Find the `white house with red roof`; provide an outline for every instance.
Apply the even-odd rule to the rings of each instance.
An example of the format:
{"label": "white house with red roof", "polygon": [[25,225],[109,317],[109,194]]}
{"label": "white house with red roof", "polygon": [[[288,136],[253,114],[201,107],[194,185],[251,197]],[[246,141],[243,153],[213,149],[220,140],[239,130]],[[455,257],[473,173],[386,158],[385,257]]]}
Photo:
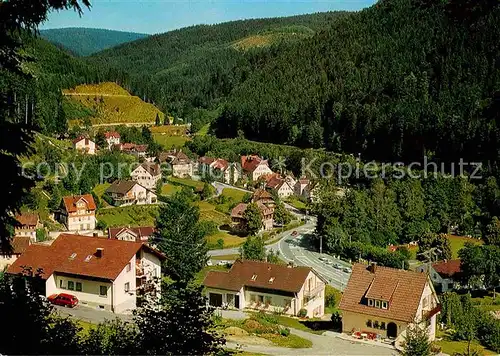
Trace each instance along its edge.
{"label": "white house with red roof", "polygon": [[82,136],[80,136],[74,140],[73,141],[73,146],[75,150],[88,154],[94,155],[96,152],[96,146],[95,142],[86,137]]}
{"label": "white house with red roof", "polygon": [[432,281],[437,292],[440,293],[444,293],[452,290],[456,287],[460,285],[460,280],[463,275],[461,267],[461,259],[453,259],[451,260],[447,260],[435,262],[431,264],[427,263],[420,266],[416,268],[417,271],[422,272],[428,273],[430,278]]}
{"label": "white house with red roof", "polygon": [[269,167],[268,161],[263,159],[256,155],[248,155],[246,156],[241,156],[241,164],[242,172],[247,175],[248,178],[252,181],[257,181],[260,177],[266,175],[274,173]]}
{"label": "white house with red roof", "polygon": [[431,281],[426,273],[384,267],[373,264],[369,266],[360,263],[353,265],[351,275],[339,305],[339,309],[342,313],[342,331],[357,336],[364,334],[371,338],[395,338],[397,344],[403,340],[408,326],[416,324],[426,330],[431,341],[435,339],[437,313],[441,310],[438,298]]}
{"label": "white house with red roof", "polygon": [[203,282],[209,304],[216,307],[226,305],[230,308],[242,310],[247,309],[275,312],[281,312],[287,315],[299,315],[302,309],[307,317],[320,317],[324,315],[325,281],[319,274],[309,267],[296,267],[273,264],[265,262],[245,260],[236,260],[229,271],[209,271]]}
{"label": "white house with red roof", "polygon": [[108,228],[108,238],[113,239],[117,239],[125,241],[146,242],[152,237],[156,227],[152,226],[132,227],[127,227]]}
{"label": "white house with red roof", "polygon": [[148,290],[155,290],[159,292],[161,275],[161,263],[165,259],[164,255],[145,244],[140,242],[130,242],[102,237],[89,237],[80,235],[62,234],[50,245],[30,245],[22,255],[7,269],[7,273],[14,274],[23,274],[27,266],[33,273],[38,270],[42,272],[40,276],[45,282],[43,292],[47,297],[54,294],[67,293],[76,296],[81,304],[118,313],[128,313],[136,308],[138,299]]}
{"label": "white house with red roof", "polygon": [[96,219],[95,215],[96,207],[92,194],[87,194],[83,195],[63,196],[60,210],[57,215],[58,220],[67,227],[68,231],[77,231],[94,230],[96,226]]}
{"label": "white house with red roof", "polygon": [[133,170],[131,173],[131,177],[133,181],[135,181],[145,188],[150,190],[155,191],[157,183],[162,179],[162,174],[161,170],[160,165],[156,163],[144,162]]}
{"label": "white house with red roof", "polygon": [[266,188],[269,188],[274,190],[280,198],[285,198],[290,196],[294,194],[294,187],[284,178],[278,176],[274,176],[268,180],[266,184]]}
{"label": "white house with red roof", "polygon": [[201,176],[208,175],[213,179],[227,184],[233,184],[237,182],[241,177],[241,167],[235,163],[231,163],[226,160],[220,158],[214,159],[216,158],[206,157],[205,156],[198,159],[198,171]]}
{"label": "white house with red roof", "polygon": [[120,145],[120,139],[121,137],[119,133],[115,131],[108,131],[104,133],[105,139],[105,140],[108,146],[108,149],[111,150],[113,146],[118,145]]}

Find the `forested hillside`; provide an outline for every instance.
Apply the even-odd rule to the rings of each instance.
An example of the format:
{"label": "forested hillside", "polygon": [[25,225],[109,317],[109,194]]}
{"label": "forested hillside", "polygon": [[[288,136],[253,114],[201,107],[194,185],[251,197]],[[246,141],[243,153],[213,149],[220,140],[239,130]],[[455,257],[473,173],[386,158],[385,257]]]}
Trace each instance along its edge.
{"label": "forested hillside", "polygon": [[100,29],[90,28],[63,28],[57,29],[40,30],[40,35],[52,43],[59,45],[73,53],[80,56],[87,56],[111,47],[124,43],[147,37],[147,34]]}
{"label": "forested hillside", "polygon": [[[199,25],[169,32],[119,46],[99,53],[91,57],[97,63],[107,63],[112,66],[128,72],[131,76],[130,80],[123,84],[125,88],[137,95],[152,101],[164,111],[182,117],[193,115],[193,108],[215,109],[234,88],[245,80],[257,69],[280,52],[283,47],[309,37],[332,22],[340,13],[319,13],[317,14],[280,18],[237,21],[213,25]],[[210,112],[195,112],[195,116],[210,116]]]}
{"label": "forested hillside", "polygon": [[63,108],[62,89],[73,87],[82,83],[96,83],[110,79],[118,79],[124,76],[117,71],[110,70],[103,66],[92,66],[70,55],[43,39],[26,38],[23,53],[28,62],[23,65],[23,71],[34,75],[37,81],[29,81],[22,77],[0,70],[0,93],[16,104],[14,111],[11,115],[21,121],[31,123],[40,131],[46,133],[66,132],[67,122]]}
{"label": "forested hillside", "polygon": [[427,0],[384,0],[365,10],[339,19],[323,31],[281,52],[232,92],[216,126],[217,134],[222,137],[235,137],[241,129],[249,139],[298,145],[304,147],[325,147],[330,150],[359,153],[366,159],[373,158],[383,160],[421,160],[424,155],[433,156],[445,161],[457,161],[460,156],[467,161],[482,160],[497,161],[500,147],[500,134],[498,130],[500,106],[500,42],[500,10],[497,1],[484,0],[471,2]]}

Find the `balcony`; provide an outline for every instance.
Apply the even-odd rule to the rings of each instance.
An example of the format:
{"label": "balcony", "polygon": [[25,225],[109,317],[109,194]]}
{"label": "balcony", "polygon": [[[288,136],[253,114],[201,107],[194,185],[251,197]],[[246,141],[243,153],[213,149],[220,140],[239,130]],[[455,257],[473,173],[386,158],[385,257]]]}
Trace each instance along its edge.
{"label": "balcony", "polygon": [[325,287],[324,284],[318,284],[317,286],[312,289],[305,289],[304,292],[304,297],[309,298],[313,297],[320,293],[324,288]]}
{"label": "balcony", "polygon": [[144,266],[142,262],[143,261],[138,260],[137,259],[135,268],[136,270],[136,278],[140,278],[145,277],[145,273]]}

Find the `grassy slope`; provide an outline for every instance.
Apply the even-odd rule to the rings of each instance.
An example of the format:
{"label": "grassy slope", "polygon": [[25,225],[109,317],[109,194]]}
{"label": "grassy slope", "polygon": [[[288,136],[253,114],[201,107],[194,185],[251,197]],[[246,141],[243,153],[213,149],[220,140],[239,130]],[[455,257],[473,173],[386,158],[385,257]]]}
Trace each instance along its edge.
{"label": "grassy slope", "polygon": [[[142,101],[139,97],[130,95],[126,90],[115,83],[107,82],[94,85],[82,85],[69,89],[63,91],[67,100],[85,107],[96,114],[90,118],[92,124],[129,123],[143,122],[146,123],[154,123],[158,114],[162,123],[164,119],[164,114],[152,104]],[[78,123],[78,117],[73,117],[69,116],[68,119],[72,123]]]}
{"label": "grassy slope", "polygon": [[478,243],[482,245],[483,241],[475,239],[459,236],[449,235],[448,238],[450,242],[452,253],[452,257],[454,258],[458,258],[458,252],[464,245],[467,242]]}

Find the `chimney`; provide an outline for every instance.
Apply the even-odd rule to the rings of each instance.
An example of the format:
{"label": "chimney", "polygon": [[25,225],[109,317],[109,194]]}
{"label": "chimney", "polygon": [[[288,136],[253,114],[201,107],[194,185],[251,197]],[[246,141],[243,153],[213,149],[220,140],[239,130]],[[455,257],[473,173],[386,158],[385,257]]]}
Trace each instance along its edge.
{"label": "chimney", "polygon": [[103,254],[104,248],[97,248],[95,254],[96,257],[98,258],[102,258],[103,256]]}
{"label": "chimney", "polygon": [[368,268],[371,273],[375,273],[376,272],[376,268],[377,264],[376,262],[371,262],[370,266]]}

